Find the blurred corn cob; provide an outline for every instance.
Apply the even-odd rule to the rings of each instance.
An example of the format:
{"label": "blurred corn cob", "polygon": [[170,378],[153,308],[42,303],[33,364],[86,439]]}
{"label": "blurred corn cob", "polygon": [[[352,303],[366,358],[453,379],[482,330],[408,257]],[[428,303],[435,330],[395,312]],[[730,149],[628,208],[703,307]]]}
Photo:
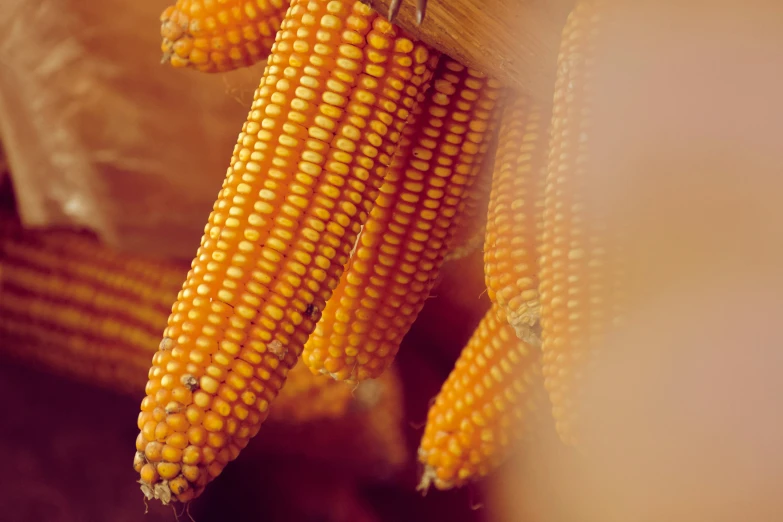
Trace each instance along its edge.
{"label": "blurred corn cob", "polygon": [[539,350],[517,338],[513,329],[499,318],[496,306],[486,313],[460,356],[429,411],[425,430],[418,452],[419,461],[425,466],[419,488],[426,491],[432,482],[439,489],[449,489],[483,477],[498,467],[509,455],[515,443],[520,441],[526,432],[526,425],[532,412],[541,405],[540,398],[543,394]]}
{"label": "blurred corn cob", "polygon": [[[65,230],[49,232],[27,231],[5,221],[0,231],[0,350],[18,360],[70,376],[90,384],[136,396],[146,380],[145,372],[157,347],[159,332],[165,327],[169,304],[175,299],[187,264],[159,261],[108,249],[88,234]],[[300,363],[290,373],[288,383],[278,398],[279,405],[273,420],[283,422],[303,422],[345,415],[352,400],[349,389],[324,376],[314,376]]]}
{"label": "blurred corn cob", "polygon": [[[403,403],[402,384],[393,366],[378,379],[361,383],[353,393],[354,397],[345,414],[338,418],[317,420],[307,423],[277,423],[267,426],[259,435],[260,443],[254,446],[260,451],[267,446],[275,447],[275,454],[303,457],[315,462],[333,463],[338,460],[341,469],[370,480],[389,479],[405,468],[409,455],[402,426],[406,426]],[[331,381],[350,391],[350,387],[335,381]],[[252,445],[248,450],[252,454],[254,450]]]}
{"label": "blurred corn cob", "polygon": [[549,133],[549,112],[525,96],[517,96],[508,101],[504,111],[492,178],[492,186],[488,208],[486,236],[484,247],[485,275],[489,298],[496,304],[501,319],[508,322],[516,331],[519,338],[539,346],[538,323],[539,315],[538,274],[539,270],[537,246],[540,242],[543,213],[543,187],[545,183]]}
{"label": "blurred corn cob", "polygon": [[[137,396],[146,378],[144,373],[157,346],[157,334],[164,326],[168,314],[163,303],[170,303],[175,298],[186,264],[165,262],[113,250],[102,245],[92,235],[68,230],[44,231],[25,230],[10,219],[0,219],[0,352],[17,361],[111,390]],[[396,372],[387,372],[380,380],[371,382],[354,391],[326,376],[315,376],[300,362],[290,372],[270,417],[271,427],[257,451],[265,458],[269,453],[322,461],[329,466],[336,461],[352,473],[369,478],[382,478],[400,469],[406,460],[400,385]],[[131,320],[117,310],[130,310],[147,320]]]}
{"label": "blurred corn cob", "polygon": [[154,356],[139,417],[136,465],[143,493],[149,498],[186,502],[196,497],[255,436],[330,297],[378,191],[403,128],[421,88],[426,85],[437,58],[423,45],[415,42],[359,1],[294,0],[284,19],[248,117],[240,135],[222,188],[206,226],[201,244],[173,308],[158,351]]}
{"label": "blurred corn cob", "polygon": [[304,351],[303,359],[313,370],[332,375],[335,379],[350,382],[376,378],[388,367],[424,304],[437,278],[461,204],[480,170],[490,142],[490,124],[500,92],[497,82],[446,57],[442,57],[432,82],[432,87],[423,97],[406,129],[381,192],[359,237],[355,252]]}
{"label": "blurred corn cob", "polygon": [[583,370],[592,357],[591,347],[615,316],[607,291],[618,281],[619,272],[607,273],[607,250],[601,225],[595,219],[597,214],[587,214],[585,177],[590,143],[591,85],[592,51],[600,30],[602,7],[607,3],[601,0],[580,2],[571,13],[563,32],[554,97],[550,151],[546,188],[540,263],[540,285],[543,362],[543,373],[559,435],[564,442],[571,445],[578,444],[577,432],[579,400],[583,385]]}
{"label": "blurred corn cob", "polygon": [[289,6],[289,0],[178,0],[175,5],[167,7],[161,15],[162,62],[177,68],[189,68],[208,73],[223,72],[252,65],[268,57],[283,18]]}

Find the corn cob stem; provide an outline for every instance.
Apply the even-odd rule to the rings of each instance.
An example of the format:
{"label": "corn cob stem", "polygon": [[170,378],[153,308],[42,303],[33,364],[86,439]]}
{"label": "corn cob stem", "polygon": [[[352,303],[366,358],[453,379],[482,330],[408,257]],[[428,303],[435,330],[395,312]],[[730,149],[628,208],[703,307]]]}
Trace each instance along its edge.
{"label": "corn cob stem", "polygon": [[418,452],[419,461],[425,466],[419,489],[426,491],[432,483],[439,489],[458,487],[485,476],[498,467],[510,453],[513,445],[525,435],[525,424],[536,405],[539,387],[543,393],[540,378],[540,350],[517,338],[513,329],[498,317],[497,306],[487,312],[460,356],[429,411],[425,430]]}
{"label": "corn cob stem", "polygon": [[394,359],[402,340],[415,320],[436,280],[461,203],[472,179],[477,175],[488,146],[489,122],[500,92],[496,83],[444,56],[435,73],[431,88],[415,111],[411,122],[404,132],[402,141],[380,194],[362,231],[355,252],[304,351],[304,361],[314,371],[328,373],[339,381],[355,382],[378,377]]}
{"label": "corn cob stem", "polygon": [[262,79],[192,267],[175,304],[151,368],[139,419],[138,464],[143,493],[149,498],[191,500],[234,459],[258,431],[278,393],[340,277],[357,234],[377,194],[399,137],[421,87],[428,81],[436,57],[358,1],[294,0],[282,24]]}
{"label": "corn cob stem", "polygon": [[207,73],[222,72],[252,65],[267,58],[289,4],[289,0],[222,0],[218,2],[207,0],[178,0],[175,5],[167,7],[161,15],[162,63],[167,63],[176,68],[189,68]]}
{"label": "corn cob stem", "polygon": [[588,160],[590,99],[589,68],[593,43],[601,22],[601,8],[603,1],[583,1],[574,8],[564,29],[554,99],[550,151],[546,188],[540,263],[540,284],[543,363],[543,373],[559,435],[566,444],[577,445],[578,404],[583,378],[582,369],[591,356],[588,344],[594,341],[609,322],[612,314],[606,299],[607,279],[601,275],[602,266],[606,265],[606,246],[586,215],[584,170]]}
{"label": "corn cob stem", "polygon": [[492,187],[488,209],[487,225],[484,249],[485,277],[489,298],[496,304],[501,319],[507,321],[524,341],[536,345],[540,344],[537,328],[540,312],[538,289],[538,257],[536,249],[540,239],[543,208],[543,188],[545,180],[549,133],[548,128],[549,113],[526,97],[517,97],[509,101],[504,111],[492,178]]}

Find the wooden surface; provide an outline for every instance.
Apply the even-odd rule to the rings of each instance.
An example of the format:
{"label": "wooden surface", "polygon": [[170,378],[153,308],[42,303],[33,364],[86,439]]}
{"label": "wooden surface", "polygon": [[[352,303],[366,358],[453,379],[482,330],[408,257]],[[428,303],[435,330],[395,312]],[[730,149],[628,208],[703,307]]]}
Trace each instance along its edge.
{"label": "wooden surface", "polygon": [[[403,0],[396,23],[439,50],[474,68],[484,71],[503,81],[513,85],[543,101],[551,99],[555,68],[561,30],[574,0],[429,0],[425,18],[421,26],[415,24],[415,0]],[[387,14],[390,0],[369,0],[370,5],[380,13]]]}

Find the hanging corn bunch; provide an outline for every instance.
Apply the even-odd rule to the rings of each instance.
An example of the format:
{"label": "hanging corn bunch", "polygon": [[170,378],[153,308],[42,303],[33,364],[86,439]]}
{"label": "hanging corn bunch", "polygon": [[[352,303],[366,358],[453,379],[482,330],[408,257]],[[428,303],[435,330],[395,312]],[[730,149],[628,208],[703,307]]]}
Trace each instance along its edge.
{"label": "hanging corn bunch", "polygon": [[199,495],[258,431],[339,280],[358,233],[369,212],[419,92],[428,82],[437,57],[358,1],[294,0],[284,19],[222,187],[191,269],[174,305],[163,338],[153,360],[138,422],[137,462],[142,490],[149,499],[188,501]]}
{"label": "hanging corn bunch", "polygon": [[378,377],[394,359],[403,338],[412,326],[435,282],[449,244],[460,206],[479,172],[490,141],[490,123],[501,91],[495,81],[444,56],[435,74],[431,88],[413,114],[380,194],[361,233],[354,253],[315,331],[305,347],[304,360],[313,370],[328,373],[338,380],[354,382]]}

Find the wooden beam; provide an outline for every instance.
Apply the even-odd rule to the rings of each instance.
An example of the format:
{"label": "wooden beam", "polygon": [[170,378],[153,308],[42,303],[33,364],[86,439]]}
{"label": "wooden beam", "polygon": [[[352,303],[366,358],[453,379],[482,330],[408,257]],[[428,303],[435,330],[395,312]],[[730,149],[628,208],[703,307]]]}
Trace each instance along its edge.
{"label": "wooden beam", "polygon": [[[425,18],[421,26],[415,24],[416,0],[403,0],[396,23],[417,37],[443,52],[471,67],[485,72],[543,101],[551,99],[561,30],[575,0],[429,0]],[[367,0],[370,5],[380,13],[387,16],[390,0]]]}

